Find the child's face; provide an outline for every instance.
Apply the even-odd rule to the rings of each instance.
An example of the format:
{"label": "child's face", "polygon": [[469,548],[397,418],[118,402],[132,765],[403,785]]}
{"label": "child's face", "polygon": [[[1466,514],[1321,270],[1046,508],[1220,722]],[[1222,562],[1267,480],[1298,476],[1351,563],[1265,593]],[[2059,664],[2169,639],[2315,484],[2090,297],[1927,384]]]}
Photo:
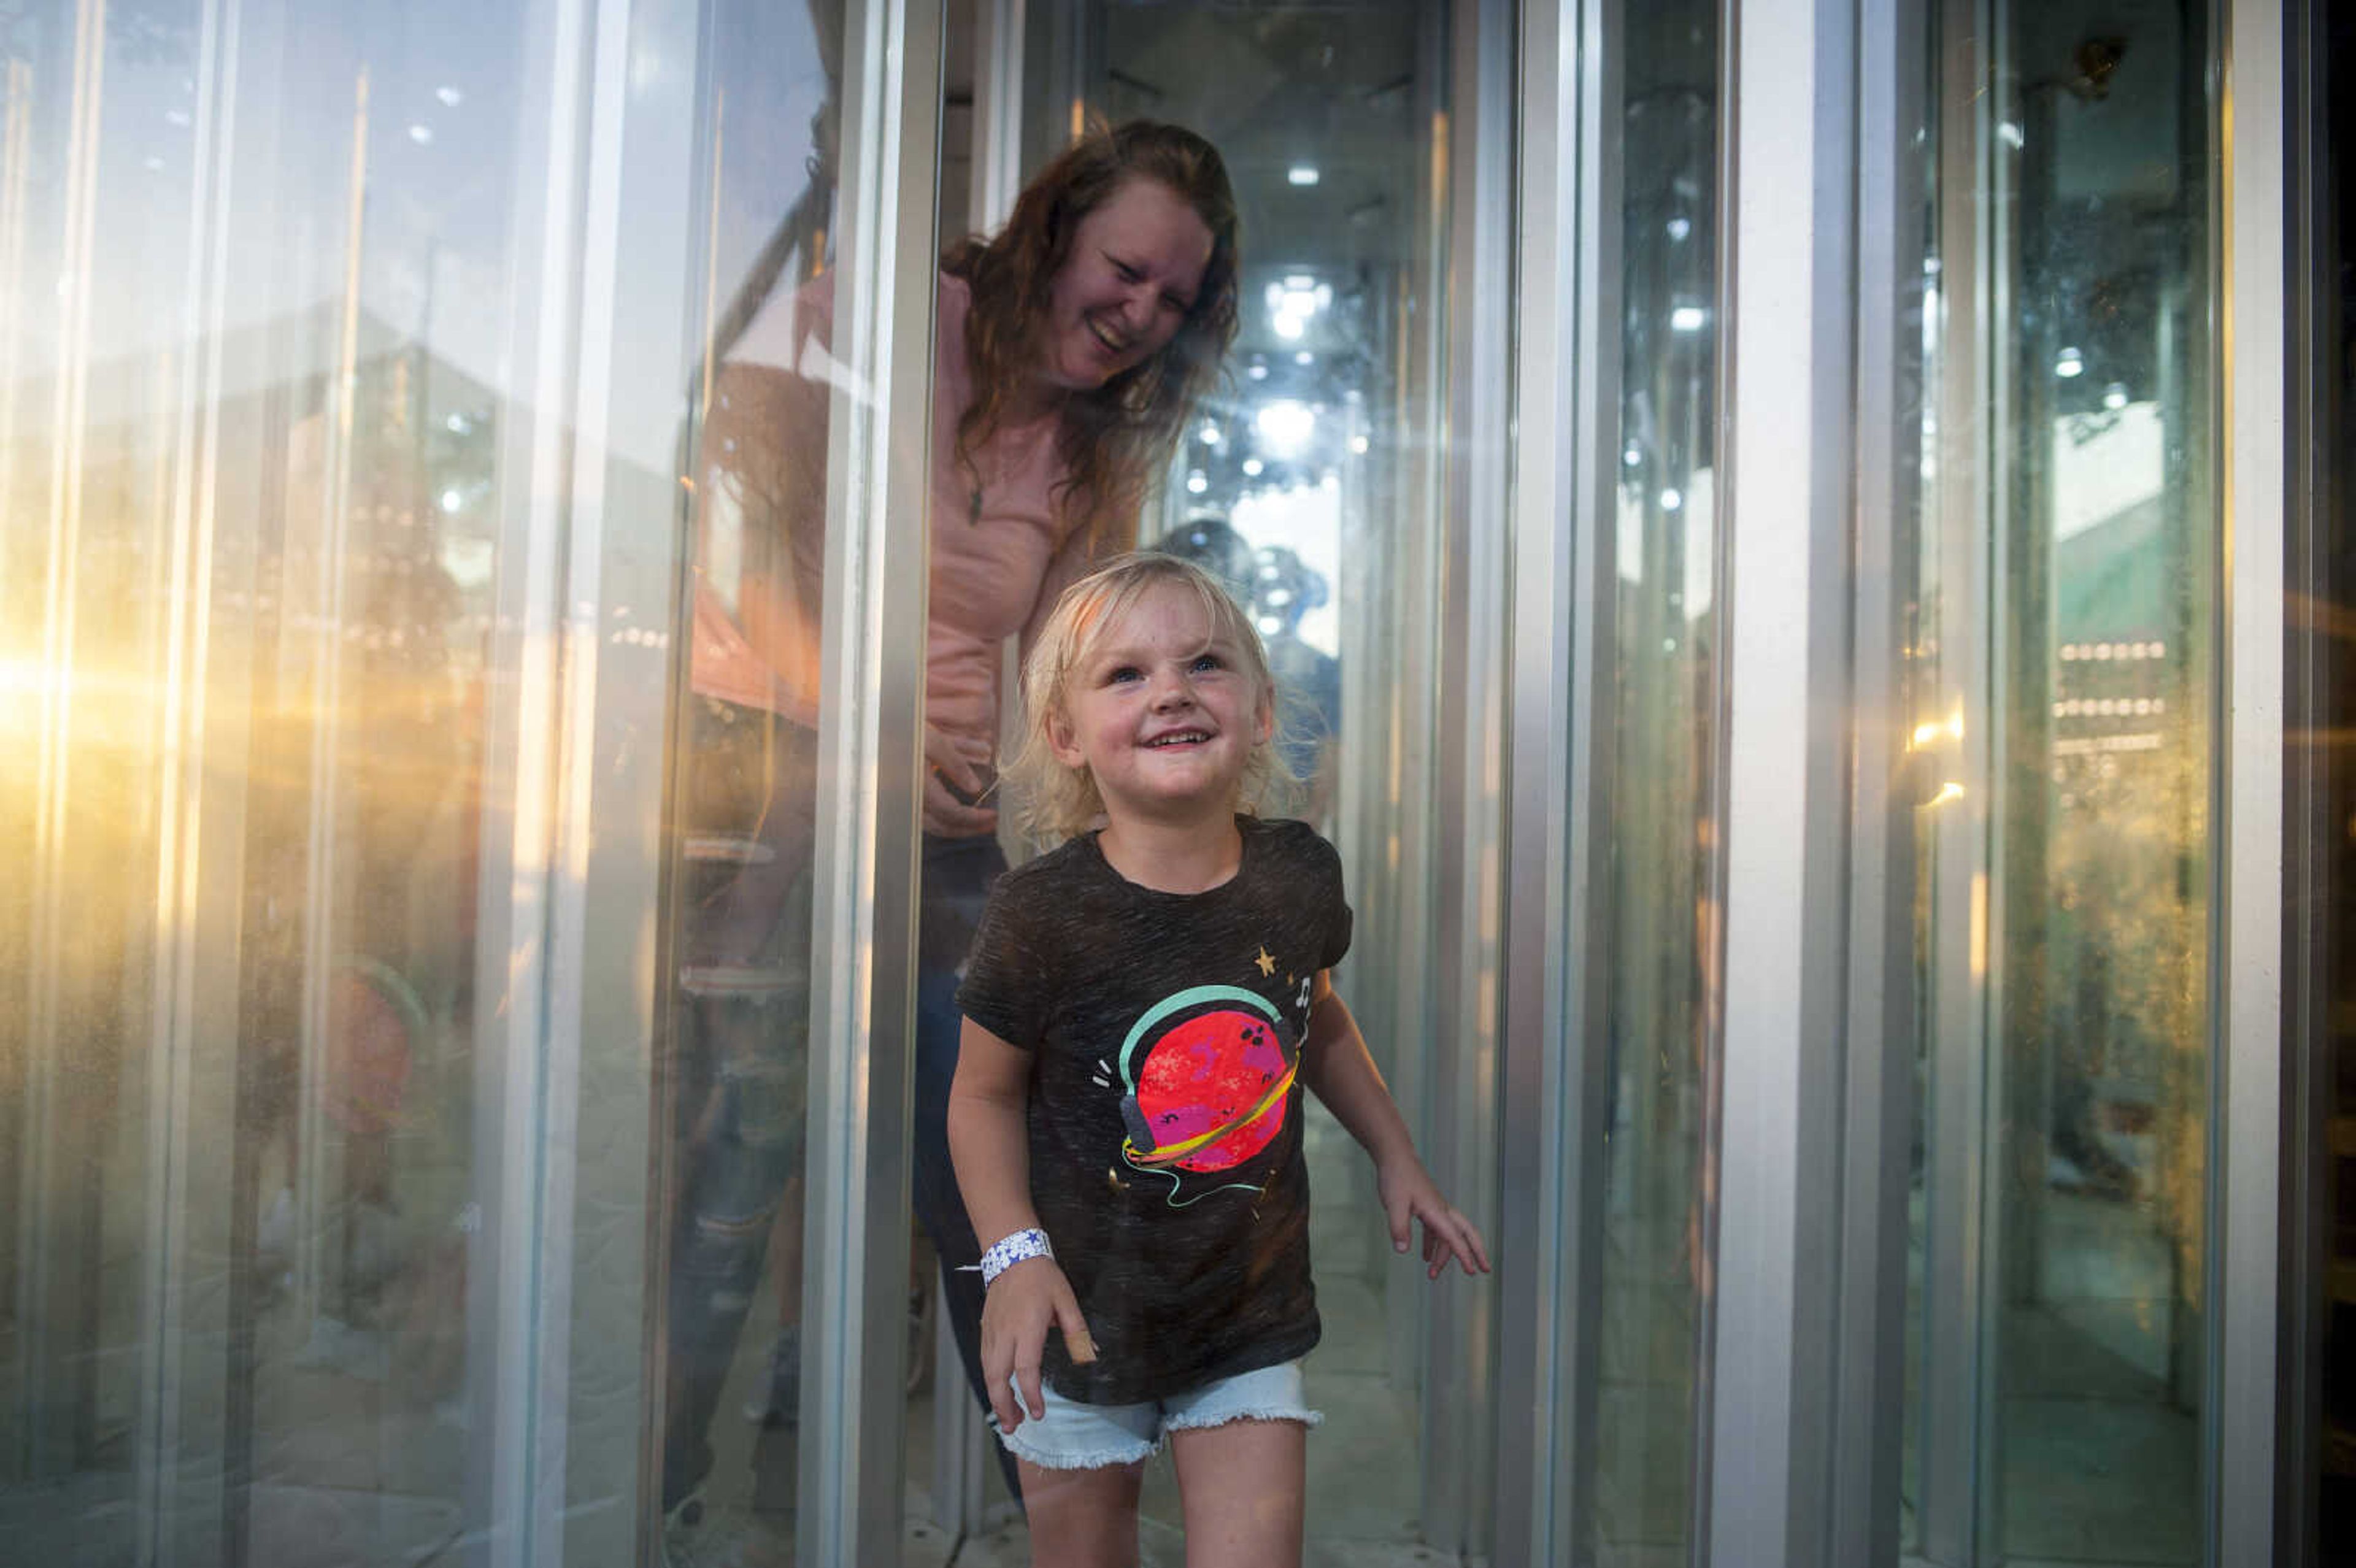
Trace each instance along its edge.
{"label": "child's face", "polygon": [[1233,810],[1251,752],[1270,737],[1272,710],[1244,652],[1219,632],[1194,592],[1166,582],[1151,587],[1119,620],[1101,627],[1093,645],[1067,674],[1059,710],[1047,716],[1047,736],[1058,763],[1090,770],[1110,818],[1173,820],[1194,816],[1221,816]]}

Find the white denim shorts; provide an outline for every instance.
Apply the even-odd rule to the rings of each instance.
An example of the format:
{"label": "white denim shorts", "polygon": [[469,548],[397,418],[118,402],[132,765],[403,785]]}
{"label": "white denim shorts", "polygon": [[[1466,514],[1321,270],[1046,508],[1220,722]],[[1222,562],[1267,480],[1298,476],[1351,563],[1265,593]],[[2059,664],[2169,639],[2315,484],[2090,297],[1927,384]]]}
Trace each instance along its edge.
{"label": "white denim shorts", "polygon": [[[1093,1404],[1064,1398],[1042,1381],[1044,1416],[1028,1414],[1012,1432],[1000,1431],[1001,1442],[1018,1457],[1044,1469],[1076,1469],[1137,1463],[1156,1453],[1169,1432],[1214,1427],[1242,1420],[1290,1421],[1315,1427],[1323,1417],[1306,1406],[1300,1360],[1237,1374],[1163,1400],[1121,1404]],[[1023,1403],[1018,1382],[1015,1402]]]}

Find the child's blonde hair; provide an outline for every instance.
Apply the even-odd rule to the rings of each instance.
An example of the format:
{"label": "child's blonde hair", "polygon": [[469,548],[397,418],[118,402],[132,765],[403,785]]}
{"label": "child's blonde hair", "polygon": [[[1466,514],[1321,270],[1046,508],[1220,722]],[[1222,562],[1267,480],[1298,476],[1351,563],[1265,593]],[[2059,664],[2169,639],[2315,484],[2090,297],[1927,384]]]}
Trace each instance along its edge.
{"label": "child's blonde hair", "polygon": [[1270,733],[1251,749],[1239,785],[1237,810],[1254,814],[1273,787],[1290,782],[1276,741],[1279,699],[1264,645],[1250,617],[1216,579],[1186,560],[1156,551],[1142,550],[1118,556],[1064,591],[1023,663],[1021,684],[1024,709],[1024,741],[1008,771],[1022,828],[1042,843],[1059,843],[1088,830],[1105,809],[1101,795],[1088,768],[1066,766],[1055,756],[1046,728],[1051,718],[1063,713],[1067,681],[1073,669],[1087,658],[1108,626],[1118,622],[1155,588],[1172,586],[1192,593],[1204,611],[1215,641],[1224,635],[1239,650],[1247,673],[1258,688],[1259,709],[1269,717]]}

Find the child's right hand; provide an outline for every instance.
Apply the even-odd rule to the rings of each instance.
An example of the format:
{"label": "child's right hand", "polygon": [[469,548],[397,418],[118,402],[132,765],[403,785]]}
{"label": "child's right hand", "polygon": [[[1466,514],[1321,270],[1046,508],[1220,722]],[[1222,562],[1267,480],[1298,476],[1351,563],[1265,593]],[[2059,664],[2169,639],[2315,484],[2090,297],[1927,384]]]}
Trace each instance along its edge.
{"label": "child's right hand", "polygon": [[[1036,1257],[1012,1264],[987,1288],[980,1328],[982,1375],[1001,1431],[1013,1431],[1026,1416],[1044,1417],[1040,1366],[1049,1327],[1060,1328],[1074,1363],[1094,1362],[1096,1350],[1071,1286],[1058,1264],[1050,1257]],[[1014,1398],[1010,1380],[1019,1380],[1022,1397],[1019,1406]]]}

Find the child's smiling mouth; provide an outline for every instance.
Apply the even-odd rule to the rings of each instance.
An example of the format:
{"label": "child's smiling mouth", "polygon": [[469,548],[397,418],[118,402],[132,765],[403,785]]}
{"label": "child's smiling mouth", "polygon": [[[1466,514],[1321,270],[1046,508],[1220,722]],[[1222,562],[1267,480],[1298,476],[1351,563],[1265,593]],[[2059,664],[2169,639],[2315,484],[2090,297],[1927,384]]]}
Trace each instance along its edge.
{"label": "child's smiling mouth", "polygon": [[1208,732],[1201,730],[1189,730],[1171,732],[1150,738],[1144,743],[1148,749],[1159,749],[1173,746],[1205,743],[1212,738]]}

